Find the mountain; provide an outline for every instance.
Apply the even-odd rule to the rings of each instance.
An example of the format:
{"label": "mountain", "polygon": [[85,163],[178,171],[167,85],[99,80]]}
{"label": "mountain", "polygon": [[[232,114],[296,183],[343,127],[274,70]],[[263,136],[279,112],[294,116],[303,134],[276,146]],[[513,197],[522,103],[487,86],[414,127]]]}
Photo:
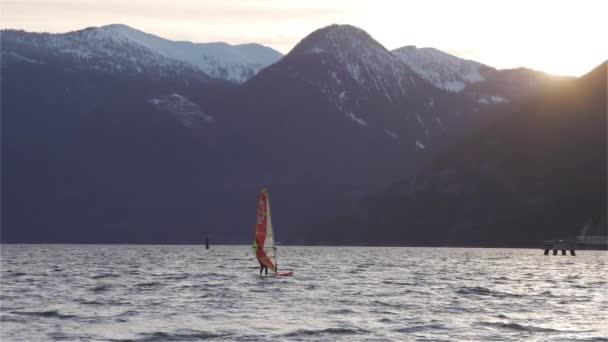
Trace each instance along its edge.
{"label": "mountain", "polygon": [[[219,130],[217,122],[223,99],[237,87],[235,83],[212,78],[198,69],[185,63],[168,59],[129,41],[101,40],[85,36],[92,30],[83,30],[76,34],[56,35],[27,33],[20,31],[3,31],[1,36],[2,62],[1,113],[2,241],[18,242],[155,243],[192,241],[201,235],[195,230],[203,220],[198,209],[211,199],[200,196],[201,189],[209,189],[219,174],[218,167],[221,150],[215,147]],[[175,227],[172,233],[167,234],[163,227]]]}
{"label": "mountain", "polygon": [[[511,113],[517,101],[505,103],[484,103],[469,95],[467,88],[488,83],[480,82],[469,85],[460,93],[435,86],[362,30],[348,25],[333,25],[318,30],[303,39],[290,53],[240,84],[219,78],[185,58],[198,44],[169,42],[123,26],[112,25],[56,35],[7,30],[1,34],[2,70],[1,106],[2,114],[2,242],[171,243],[198,243],[205,232],[219,242],[248,242],[259,188],[270,187],[275,222],[281,225],[279,241],[295,243],[329,241],[331,229],[321,235],[314,227],[376,190],[420,171],[420,167],[447,147],[469,137],[472,133]],[[346,230],[333,231],[341,237]]]}
{"label": "mountain", "polygon": [[279,52],[267,47],[257,44],[230,45],[225,43],[211,43],[197,44],[189,42],[179,42],[167,40],[135,29],[125,25],[115,24],[99,27],[93,27],[63,34],[50,34],[28,33],[22,31],[6,30],[2,32],[4,42],[10,44],[5,57],[32,62],[46,62],[37,55],[38,50],[45,50],[55,58],[70,58],[70,64],[84,64],[120,72],[132,70],[139,72],[155,70],[162,72],[168,68],[173,73],[180,71],[187,73],[200,73],[212,78],[240,83],[255,75],[259,70],[279,60],[282,56]]}
{"label": "mountain", "polygon": [[606,111],[607,95],[606,81],[607,67],[604,62],[588,74],[578,79],[559,83],[545,90],[541,96],[515,113],[498,121],[469,138],[448,148],[414,176],[394,184],[386,190],[365,199],[354,209],[332,223],[334,239],[347,227],[353,240],[362,240],[369,228],[374,227],[374,236],[367,239],[371,243],[422,245],[437,245],[518,246],[537,247],[543,239],[571,238],[579,234],[582,227],[590,223],[604,226],[598,230],[606,233],[607,117]]}
{"label": "mountain", "polygon": [[558,77],[525,68],[498,70],[478,62],[457,57],[433,48],[417,48],[413,46],[406,46],[392,51],[395,55],[421,77],[442,89],[453,92],[461,93],[474,99],[481,104],[517,102],[524,102],[533,97],[541,90],[557,81],[569,79],[565,77]]}
{"label": "mountain", "polygon": [[480,104],[469,98],[438,88],[418,75],[363,30],[349,25],[333,25],[315,31],[303,39],[282,59],[243,84],[223,119],[229,121],[224,125],[233,129],[229,134],[234,140],[223,145],[230,146],[234,160],[247,161],[245,169],[230,184],[252,189],[270,183],[273,199],[288,208],[274,209],[278,220],[292,223],[281,230],[289,236],[308,235],[311,226],[365,194],[416,170],[419,164],[450,143],[493,120],[497,115],[495,107]]}
{"label": "mountain", "polygon": [[[419,76],[364,31],[349,25],[333,25],[315,31],[305,38],[286,56],[279,62],[265,69],[258,75],[243,85],[241,98],[251,99],[246,106],[257,106],[254,102],[265,103],[270,102],[280,113],[264,110],[260,115],[284,117],[288,115],[295,120],[316,118],[327,124],[335,121],[337,125],[346,127],[340,132],[349,132],[394,146],[413,152],[426,149],[439,141],[450,125],[462,122],[469,112],[479,112],[482,107],[473,102],[437,88]],[[292,113],[301,109],[296,107],[304,107],[304,112],[298,115]],[[302,102],[305,97],[314,98],[314,102]],[[336,130],[329,135],[333,137],[340,131]],[[312,129],[326,129],[318,126]],[[267,118],[270,122],[276,118]]]}
{"label": "mountain", "polygon": [[467,86],[474,83],[484,81],[485,77],[481,74],[486,72],[492,68],[471,60],[465,60],[433,48],[417,48],[414,46],[406,46],[392,51],[395,55],[419,75],[438,87],[449,91],[458,92],[462,91]]}

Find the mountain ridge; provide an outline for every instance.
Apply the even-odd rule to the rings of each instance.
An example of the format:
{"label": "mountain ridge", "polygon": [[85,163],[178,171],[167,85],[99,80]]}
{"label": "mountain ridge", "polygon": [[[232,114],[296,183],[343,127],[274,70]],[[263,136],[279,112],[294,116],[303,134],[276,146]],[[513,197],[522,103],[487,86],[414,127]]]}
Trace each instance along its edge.
{"label": "mountain ridge", "polygon": [[[103,37],[88,39],[71,34],[66,37],[10,31],[2,31],[2,178],[3,240],[25,242],[34,235],[38,242],[84,242],[191,243],[199,240],[201,225],[214,234],[226,236],[225,242],[246,242],[259,188],[270,184],[277,221],[285,224],[283,241],[304,243],[316,225],[371,192],[415,172],[442,149],[471,135],[474,131],[508,115],[517,104],[517,93],[510,103],[481,102],[466,91],[455,93],[441,89],[421,77],[363,30],[349,26],[332,26],[316,30],[289,54],[240,84],[215,78],[189,64],[173,60],[128,39],[102,38],[114,32],[96,28],[78,33]],[[495,95],[488,82],[477,82],[468,86],[483,94]],[[501,82],[513,85],[526,79],[526,72]]]}
{"label": "mountain ridge", "polygon": [[592,225],[597,235],[606,235],[606,160],[607,154],[606,81],[607,63],[605,62],[578,79],[557,83],[543,91],[537,99],[519,109],[517,113],[503,118],[443,151],[412,177],[408,177],[363,200],[352,210],[328,224],[329,227],[340,225],[349,227],[353,235],[360,234],[365,227],[374,226],[387,241],[398,241],[410,245],[489,246],[538,247],[543,239],[571,239],[580,234],[582,227]]}
{"label": "mountain ridge", "polygon": [[[123,24],[112,24],[99,27],[92,27],[60,34],[36,33],[13,30],[3,30],[5,36],[4,41],[10,40],[15,44],[24,43],[37,44],[39,48],[45,48],[55,55],[74,56],[77,60],[95,57],[115,58],[121,55],[132,64],[137,64],[136,68],[150,69],[162,65],[174,65],[195,70],[212,78],[234,82],[241,83],[254,75],[262,68],[277,61],[283,56],[277,51],[259,44],[253,43],[234,45],[223,43],[195,43],[184,41],[171,41],[133,28]],[[145,54],[148,59],[157,61],[147,68],[144,61],[137,61]],[[139,56],[131,56],[122,49],[133,50],[140,50]],[[24,35],[28,41],[20,40]]]}

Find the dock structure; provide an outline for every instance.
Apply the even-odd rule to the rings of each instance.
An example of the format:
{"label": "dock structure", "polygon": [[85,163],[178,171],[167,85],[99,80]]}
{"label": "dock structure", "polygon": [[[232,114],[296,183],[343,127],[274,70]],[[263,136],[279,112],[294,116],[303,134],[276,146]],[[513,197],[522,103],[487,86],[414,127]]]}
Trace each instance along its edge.
{"label": "dock structure", "polygon": [[571,256],[575,256],[576,241],[570,240],[547,240],[543,242],[544,255],[549,255],[550,250],[553,250],[553,255],[558,255],[558,251],[561,250],[561,255],[567,255],[567,251],[569,250]]}
{"label": "dock structure", "polygon": [[543,241],[544,255],[549,255],[551,250],[553,251],[552,255],[558,255],[558,251],[561,251],[561,255],[567,255],[567,251],[570,251],[570,255],[574,256],[576,255],[575,250],[578,246],[584,249],[591,249],[608,250],[608,236],[603,235],[601,236],[577,236],[576,239],[566,240],[549,240]]}

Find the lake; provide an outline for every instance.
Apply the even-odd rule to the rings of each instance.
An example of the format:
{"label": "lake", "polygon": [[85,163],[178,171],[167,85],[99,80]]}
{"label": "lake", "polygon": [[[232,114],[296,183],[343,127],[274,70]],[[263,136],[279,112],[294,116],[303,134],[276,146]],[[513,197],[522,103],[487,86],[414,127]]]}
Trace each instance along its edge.
{"label": "lake", "polygon": [[608,253],[604,251],[577,251],[577,256],[544,256],[541,249],[498,249],[371,247],[329,247],[279,246],[278,263],[281,271],[294,271],[293,277],[262,277],[250,246],[213,246],[207,251],[204,246],[124,245],[1,245],[1,296],[0,337],[2,341],[75,340],[132,341],[192,341],[203,340],[238,341],[357,341],[442,341],[468,340],[473,341],[608,341]]}

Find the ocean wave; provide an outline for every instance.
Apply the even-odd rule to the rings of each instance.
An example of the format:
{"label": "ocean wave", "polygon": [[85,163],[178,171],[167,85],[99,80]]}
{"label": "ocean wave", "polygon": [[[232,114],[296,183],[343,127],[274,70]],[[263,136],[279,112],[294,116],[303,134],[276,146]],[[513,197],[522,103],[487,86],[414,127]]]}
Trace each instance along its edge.
{"label": "ocean wave", "polygon": [[403,308],[408,307],[408,305],[396,303],[389,303],[381,301],[375,300],[371,302],[373,304],[388,307],[399,308]]}
{"label": "ocean wave", "polygon": [[191,275],[187,274],[170,274],[172,275],[168,275],[164,276],[164,279],[169,280],[181,280],[186,279]]}
{"label": "ocean wave", "polygon": [[85,305],[104,305],[103,303],[96,301],[83,300],[79,300],[78,302]]}
{"label": "ocean wave", "polygon": [[425,331],[432,330],[444,330],[447,328],[443,325],[439,324],[431,324],[427,325],[420,325],[409,327],[400,328],[395,330],[396,332],[405,333],[412,333]]}
{"label": "ocean wave", "polygon": [[415,286],[415,284],[406,282],[401,282],[390,280],[386,280],[382,281],[382,284],[391,285],[409,286]]}
{"label": "ocean wave", "polygon": [[97,293],[101,292],[105,292],[111,289],[112,286],[107,284],[103,284],[105,285],[100,285],[95,287],[90,290]]}
{"label": "ocean wave", "polygon": [[102,274],[97,274],[90,277],[91,279],[95,279],[112,278],[117,278],[121,276],[118,274],[108,273],[104,273]]}
{"label": "ocean wave", "polygon": [[356,313],[355,311],[348,309],[335,309],[331,310],[329,310],[328,309],[327,314],[337,315],[338,314],[351,314]]}
{"label": "ocean wave", "polygon": [[325,329],[319,329],[315,330],[311,329],[299,329],[293,332],[287,333],[282,336],[286,337],[311,336],[323,335],[326,334],[347,335],[364,334],[369,332],[368,330],[357,328],[327,328]]}
{"label": "ocean wave", "polygon": [[19,315],[28,316],[36,316],[40,317],[51,318],[68,319],[76,317],[75,315],[62,314],[60,313],[56,310],[50,310],[46,311],[12,311],[11,313]]}
{"label": "ocean wave", "polygon": [[150,333],[143,333],[138,335],[139,337],[134,340],[126,340],[129,341],[144,341],[148,342],[157,341],[195,341],[213,339],[229,336],[229,334],[220,334],[196,330],[190,329],[181,329],[174,332],[162,332],[162,331]]}
{"label": "ocean wave", "polygon": [[163,285],[162,283],[158,282],[145,282],[141,283],[135,284],[136,287],[146,289],[155,287]]}
{"label": "ocean wave", "polygon": [[0,315],[0,322],[8,322],[21,323],[25,323],[26,321],[25,319],[18,317],[12,316]]}
{"label": "ocean wave", "polygon": [[603,342],[608,341],[608,337],[601,337],[597,336],[599,337],[592,337],[584,339],[578,340],[576,341],[589,342]]}
{"label": "ocean wave", "polygon": [[523,297],[523,295],[504,292],[493,290],[483,287],[478,286],[472,287],[465,287],[467,286],[458,288],[455,292],[462,295],[476,295],[481,296],[504,297]]}
{"label": "ocean wave", "polygon": [[479,325],[489,327],[494,327],[498,328],[518,331],[533,332],[570,332],[568,331],[563,331],[555,329],[532,326],[523,325],[515,323],[491,322],[481,322],[477,324]]}

